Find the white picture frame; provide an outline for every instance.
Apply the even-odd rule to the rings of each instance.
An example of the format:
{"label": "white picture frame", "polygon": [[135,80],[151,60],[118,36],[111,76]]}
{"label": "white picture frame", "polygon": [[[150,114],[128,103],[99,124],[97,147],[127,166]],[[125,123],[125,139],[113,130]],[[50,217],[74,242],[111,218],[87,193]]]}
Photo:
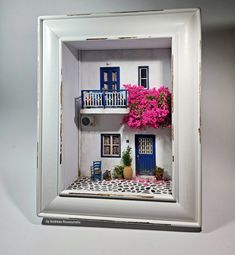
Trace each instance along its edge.
{"label": "white picture frame", "polygon": [[[85,225],[92,222],[96,225],[102,224],[106,226],[124,226],[163,229],[179,229],[194,231],[201,231],[201,134],[200,111],[201,81],[201,32],[200,9],[183,9],[181,10],[168,10],[141,12],[107,13],[38,17],[38,118],[37,209],[38,216],[46,218],[74,219]],[[60,166],[61,146],[62,79],[61,75],[62,63],[62,43],[67,41],[100,40],[104,38],[108,40],[123,40],[127,38],[143,39],[150,38],[172,38],[172,74],[173,96],[172,131],[173,177],[173,201],[136,201],[107,199],[62,197],[58,195],[64,186],[61,177],[64,173]]]}

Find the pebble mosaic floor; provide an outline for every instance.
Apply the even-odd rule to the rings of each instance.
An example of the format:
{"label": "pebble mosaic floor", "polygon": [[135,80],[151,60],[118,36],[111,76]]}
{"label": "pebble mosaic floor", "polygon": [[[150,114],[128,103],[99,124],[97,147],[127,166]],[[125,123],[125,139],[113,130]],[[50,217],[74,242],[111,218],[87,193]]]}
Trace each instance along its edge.
{"label": "pebble mosaic floor", "polygon": [[100,194],[104,196],[106,194],[113,194],[138,195],[144,196],[149,195],[172,195],[172,185],[171,181],[161,181],[142,179],[124,180],[126,179],[116,179],[108,181],[105,180],[101,181],[91,181],[91,179],[87,177],[81,177],[74,181],[68,188],[68,189],[61,193],[67,194],[71,193],[80,194],[78,193],[92,194]]}

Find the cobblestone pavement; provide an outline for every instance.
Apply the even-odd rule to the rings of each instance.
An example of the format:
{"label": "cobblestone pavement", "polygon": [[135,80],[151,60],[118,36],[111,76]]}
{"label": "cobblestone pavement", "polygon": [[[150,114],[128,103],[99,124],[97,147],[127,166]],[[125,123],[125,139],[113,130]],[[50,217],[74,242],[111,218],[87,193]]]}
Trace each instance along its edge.
{"label": "cobblestone pavement", "polygon": [[153,195],[172,195],[172,181],[162,181],[143,179],[138,179],[138,178],[131,180],[119,179],[115,179],[108,181],[105,180],[101,181],[93,181],[87,177],[82,177],[77,179],[70,185],[66,191],[69,191],[79,193],[79,192],[84,193],[90,193],[92,194],[97,193],[101,194],[117,193],[128,194],[128,193],[133,195],[137,194],[142,195],[146,194]]}

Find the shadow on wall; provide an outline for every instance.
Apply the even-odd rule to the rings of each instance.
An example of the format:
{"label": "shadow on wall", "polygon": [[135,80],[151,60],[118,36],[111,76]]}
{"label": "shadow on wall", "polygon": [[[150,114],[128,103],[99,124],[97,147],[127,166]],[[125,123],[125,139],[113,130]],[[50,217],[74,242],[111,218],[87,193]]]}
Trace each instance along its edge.
{"label": "shadow on wall", "polygon": [[80,121],[81,115],[79,111],[81,108],[81,97],[78,97],[74,98],[74,110],[75,114],[74,118],[74,122],[77,128],[79,129],[80,123]]}
{"label": "shadow on wall", "polygon": [[235,187],[234,183],[235,177],[235,173],[234,169],[235,163],[235,159],[234,155],[235,149],[235,116],[234,112],[235,108],[235,74],[234,70],[235,62],[235,52],[234,48],[235,42],[235,27],[228,29],[221,29],[207,30],[203,31],[202,52],[202,130],[202,176],[203,184],[202,188],[203,200],[202,199],[203,207],[202,213],[203,227],[203,231],[210,232],[215,230],[235,220],[235,206],[234,201]]}
{"label": "shadow on wall", "polygon": [[[90,132],[88,131],[95,132],[121,132],[122,126],[122,121],[123,115],[119,115],[106,114],[102,114],[98,115],[89,115],[94,117],[95,126],[85,126],[81,125],[81,121],[80,123],[82,131],[85,131]],[[84,116],[86,116],[85,114]]]}

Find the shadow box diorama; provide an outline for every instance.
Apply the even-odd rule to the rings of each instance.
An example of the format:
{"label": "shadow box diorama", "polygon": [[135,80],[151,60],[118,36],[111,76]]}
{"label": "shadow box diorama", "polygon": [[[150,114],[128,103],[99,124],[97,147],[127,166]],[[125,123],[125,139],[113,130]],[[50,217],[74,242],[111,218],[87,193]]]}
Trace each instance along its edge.
{"label": "shadow box diorama", "polygon": [[44,223],[64,223],[68,220],[81,225],[132,227],[156,229],[182,229],[200,232],[201,223],[200,99],[201,38],[200,21],[200,11],[196,9],[180,10],[88,14],[40,17],[38,24],[38,190],[38,215],[44,217]]}

